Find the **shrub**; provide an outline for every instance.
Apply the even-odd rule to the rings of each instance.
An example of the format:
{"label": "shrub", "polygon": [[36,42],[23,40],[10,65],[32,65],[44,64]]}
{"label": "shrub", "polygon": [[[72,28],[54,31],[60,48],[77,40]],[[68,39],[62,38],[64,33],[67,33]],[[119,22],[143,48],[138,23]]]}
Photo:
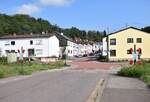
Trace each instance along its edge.
{"label": "shrub", "polygon": [[102,55],[98,57],[97,60],[103,62],[107,62],[108,60],[107,56],[102,56]]}
{"label": "shrub", "polygon": [[2,65],[7,64],[7,58],[5,57],[0,57],[0,64],[4,64]]}

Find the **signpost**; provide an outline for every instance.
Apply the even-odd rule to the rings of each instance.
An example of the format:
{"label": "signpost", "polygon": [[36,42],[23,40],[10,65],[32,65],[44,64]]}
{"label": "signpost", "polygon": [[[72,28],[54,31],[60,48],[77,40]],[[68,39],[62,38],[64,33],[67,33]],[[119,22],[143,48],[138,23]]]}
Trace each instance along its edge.
{"label": "signpost", "polygon": [[24,74],[23,65],[24,62],[23,55],[25,51],[22,46],[21,48],[21,52],[18,48],[18,52],[20,56],[19,57],[19,61],[21,64],[21,70],[22,74]]}

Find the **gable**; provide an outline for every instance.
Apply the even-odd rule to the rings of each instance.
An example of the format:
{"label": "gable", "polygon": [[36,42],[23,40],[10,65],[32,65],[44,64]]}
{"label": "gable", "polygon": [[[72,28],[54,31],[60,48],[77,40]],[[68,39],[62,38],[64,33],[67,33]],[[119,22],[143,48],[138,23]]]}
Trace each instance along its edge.
{"label": "gable", "polygon": [[150,37],[150,34],[146,32],[144,32],[138,29],[133,28],[129,28],[127,29],[118,31],[118,32],[113,33],[107,36],[112,37],[118,36],[131,37],[129,36],[133,37],[138,36],[136,37],[141,36],[146,36]]}

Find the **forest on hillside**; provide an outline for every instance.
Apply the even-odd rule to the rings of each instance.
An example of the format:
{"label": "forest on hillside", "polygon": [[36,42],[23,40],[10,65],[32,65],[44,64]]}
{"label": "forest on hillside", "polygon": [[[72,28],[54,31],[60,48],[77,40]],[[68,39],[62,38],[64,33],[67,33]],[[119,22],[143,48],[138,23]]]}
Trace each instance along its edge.
{"label": "forest on hillside", "polygon": [[142,32],[143,31],[150,33],[150,26],[149,26],[142,28]]}
{"label": "forest on hillside", "polygon": [[103,36],[106,36],[106,31],[100,32],[101,31],[89,30],[90,31],[81,30],[75,27],[67,28],[62,28],[56,25],[51,24],[50,22],[41,18],[37,18],[37,19],[28,15],[24,15],[20,14],[12,15],[0,14],[0,35],[11,34],[15,33],[18,34],[31,34],[29,33],[38,34],[42,34],[40,33],[45,32],[50,33],[56,31],[61,33],[61,32],[65,34],[67,36],[75,40],[86,41],[101,41]]}

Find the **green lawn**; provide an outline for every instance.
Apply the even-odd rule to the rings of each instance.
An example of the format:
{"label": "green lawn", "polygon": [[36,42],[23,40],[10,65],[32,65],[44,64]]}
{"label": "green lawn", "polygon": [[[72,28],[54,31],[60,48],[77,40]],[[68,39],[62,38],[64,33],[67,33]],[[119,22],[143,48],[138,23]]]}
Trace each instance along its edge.
{"label": "green lawn", "polygon": [[10,77],[11,76],[24,75],[28,75],[33,73],[33,72],[45,70],[52,69],[59,69],[63,67],[64,67],[64,63],[63,61],[59,61],[54,63],[48,64],[33,63],[27,64],[29,63],[23,64],[23,68],[21,65],[22,64],[8,64],[4,63],[6,64],[1,63],[0,66],[0,78]]}
{"label": "green lawn", "polygon": [[142,62],[144,63],[140,65],[135,65],[127,67],[122,68],[119,72],[118,70],[118,75],[123,76],[132,77],[139,78],[147,83],[150,88],[150,63],[146,63]]}

